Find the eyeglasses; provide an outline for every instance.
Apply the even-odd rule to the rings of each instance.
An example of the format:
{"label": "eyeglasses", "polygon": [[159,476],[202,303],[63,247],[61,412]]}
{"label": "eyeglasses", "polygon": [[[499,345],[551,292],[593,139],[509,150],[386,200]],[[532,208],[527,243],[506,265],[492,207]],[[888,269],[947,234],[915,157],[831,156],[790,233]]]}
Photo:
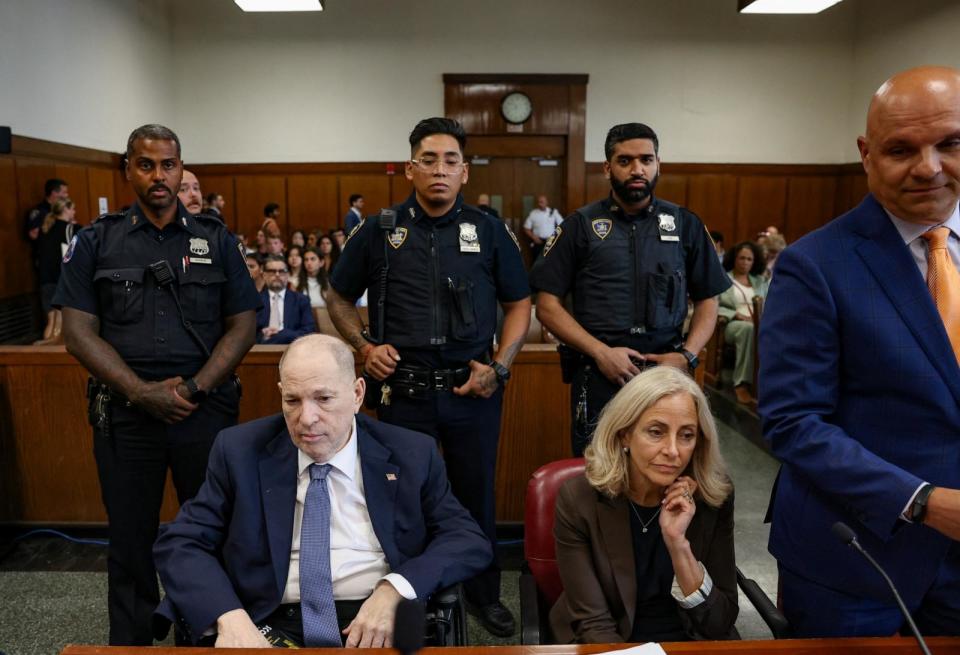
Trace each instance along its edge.
{"label": "eyeglasses", "polygon": [[455,174],[464,168],[465,162],[455,159],[450,159],[442,160],[436,157],[423,157],[419,159],[411,159],[410,162],[423,172],[433,172],[439,166],[441,171],[448,171]]}
{"label": "eyeglasses", "polygon": [[265,269],[265,274],[272,275],[284,275],[289,272],[285,269]]}

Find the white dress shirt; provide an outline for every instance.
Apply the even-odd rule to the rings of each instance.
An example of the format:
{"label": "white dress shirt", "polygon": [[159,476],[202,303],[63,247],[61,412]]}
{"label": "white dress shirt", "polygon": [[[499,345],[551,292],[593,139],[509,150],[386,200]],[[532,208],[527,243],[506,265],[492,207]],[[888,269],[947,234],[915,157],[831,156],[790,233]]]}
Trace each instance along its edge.
{"label": "white dress shirt", "polygon": [[326,307],[325,301],[323,297],[320,283],[316,277],[307,277],[307,294],[310,299],[311,307]]}
{"label": "white dress shirt", "polygon": [[[330,529],[330,558],[334,600],[356,600],[368,598],[379,580],[388,580],[405,599],[416,599],[416,593],[411,584],[400,574],[391,573],[380,543],[373,529],[365,498],[360,460],[357,448],[357,428],[354,420],[350,438],[347,444],[326,463],[332,465],[326,480],[331,506]],[[296,603],[300,601],[299,553],[304,503],[311,480],[308,467],[316,462],[298,450],[298,477],[292,541],[287,581],[281,603]]]}
{"label": "white dress shirt", "polygon": [[563,222],[563,218],[558,211],[552,208],[547,208],[545,211],[535,207],[528,216],[523,225],[524,229],[531,229],[536,236],[541,239],[547,239],[553,234],[556,228]]}

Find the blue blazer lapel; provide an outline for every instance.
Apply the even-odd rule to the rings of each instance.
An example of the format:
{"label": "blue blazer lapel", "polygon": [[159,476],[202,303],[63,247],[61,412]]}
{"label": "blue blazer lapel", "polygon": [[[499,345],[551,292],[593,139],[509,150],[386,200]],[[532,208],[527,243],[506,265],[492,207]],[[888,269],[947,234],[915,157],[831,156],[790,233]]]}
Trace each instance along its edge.
{"label": "blue blazer lapel", "polygon": [[856,210],[859,214],[854,231],[864,238],[854,249],[884,291],[907,327],[914,335],[933,365],[946,382],[956,399],[960,403],[960,371],[941,318],[934,305],[932,297],[904,241],[878,202],[870,195]]}
{"label": "blue blazer lapel", "polygon": [[266,527],[271,557],[275,572],[278,590],[281,595],[287,579],[292,541],[292,533],[296,500],[297,470],[297,449],[292,442],[287,430],[283,429],[267,446],[261,454],[259,465],[259,472],[263,511],[263,523]]}
{"label": "blue blazer lapel", "polygon": [[357,423],[358,439],[358,451],[361,461],[364,493],[372,525],[391,569],[397,568],[402,562],[394,535],[395,527],[396,500],[401,474],[399,467],[389,461],[391,452],[371,436],[364,427],[362,421],[358,419]]}

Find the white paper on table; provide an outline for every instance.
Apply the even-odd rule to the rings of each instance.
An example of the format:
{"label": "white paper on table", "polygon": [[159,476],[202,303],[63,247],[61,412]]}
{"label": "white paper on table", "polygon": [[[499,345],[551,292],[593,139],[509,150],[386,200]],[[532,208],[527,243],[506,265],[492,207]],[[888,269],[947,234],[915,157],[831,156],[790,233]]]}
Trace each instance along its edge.
{"label": "white paper on table", "polygon": [[619,650],[606,651],[595,655],[666,655],[666,653],[658,643],[652,642],[636,646]]}

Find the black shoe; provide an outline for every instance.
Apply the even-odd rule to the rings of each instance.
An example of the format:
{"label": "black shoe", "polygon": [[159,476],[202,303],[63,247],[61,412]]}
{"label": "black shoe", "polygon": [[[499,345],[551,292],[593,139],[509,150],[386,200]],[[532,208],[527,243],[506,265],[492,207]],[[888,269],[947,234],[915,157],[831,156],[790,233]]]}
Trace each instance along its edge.
{"label": "black shoe", "polygon": [[493,635],[500,637],[511,637],[515,632],[515,621],[510,611],[499,600],[493,603],[479,607],[469,603],[467,605],[468,613],[476,617],[480,622],[483,628]]}

